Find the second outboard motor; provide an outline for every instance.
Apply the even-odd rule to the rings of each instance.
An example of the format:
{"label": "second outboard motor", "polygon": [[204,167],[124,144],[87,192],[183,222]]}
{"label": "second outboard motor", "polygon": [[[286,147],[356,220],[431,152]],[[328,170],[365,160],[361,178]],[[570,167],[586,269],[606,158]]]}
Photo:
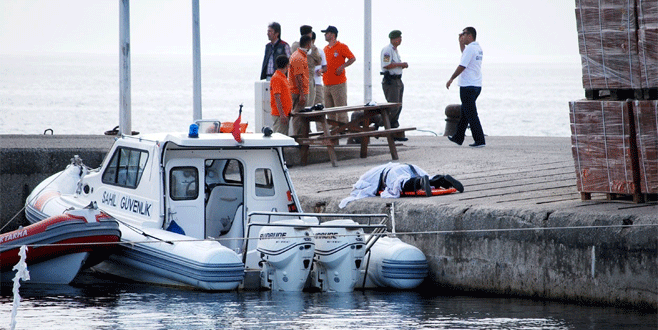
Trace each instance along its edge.
{"label": "second outboard motor", "polygon": [[351,220],[344,219],[329,221],[321,224],[327,228],[313,228],[316,246],[314,268],[311,274],[311,285],[323,291],[348,292],[353,291],[355,285],[360,275],[360,269],[363,262],[365,251],[365,242],[363,229],[355,226],[359,224]]}
{"label": "second outboard motor", "polygon": [[298,226],[271,226],[263,227],[260,231],[257,249],[261,257],[261,287],[268,288],[275,291],[302,291],[309,275],[315,249],[314,239],[310,230],[306,223],[301,220],[282,220],[272,224],[300,225]]}

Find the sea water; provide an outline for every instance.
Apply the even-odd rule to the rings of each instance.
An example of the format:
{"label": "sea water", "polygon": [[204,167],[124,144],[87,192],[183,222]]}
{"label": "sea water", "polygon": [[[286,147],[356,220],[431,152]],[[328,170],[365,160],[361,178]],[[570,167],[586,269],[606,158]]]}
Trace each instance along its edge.
{"label": "sea water", "polygon": [[[349,293],[269,292],[205,292],[124,282],[102,281],[71,286],[56,286],[22,285],[21,290],[22,302],[18,312],[16,329],[80,330],[93,329],[136,329],[140,330],[175,329],[418,329],[656,329],[656,314],[630,309],[590,306],[513,298],[477,297],[450,294],[420,292],[360,291]],[[11,307],[11,296],[6,296],[4,288],[0,299],[0,329],[8,329],[8,317]]]}
{"label": "sea water", "polygon": [[[0,55],[0,134],[43,134],[45,130],[52,129],[54,134],[100,134],[119,125],[119,55],[77,54],[52,54],[48,55]],[[477,102],[479,115],[486,135],[495,136],[570,136],[568,101],[584,98],[580,65],[577,60],[512,63],[504,62],[484,62],[483,67],[483,90]],[[132,129],[141,132],[186,131],[193,118],[193,73],[191,56],[175,55],[133,55],[131,59],[131,115]],[[244,105],[243,122],[255,123],[255,84],[259,76],[261,56],[217,56],[201,57],[202,111],[204,118],[234,121],[237,117],[240,103]],[[429,57],[405,58],[410,64],[403,74],[404,90],[403,109],[400,120],[402,126],[418,128],[411,135],[443,134],[445,126],[445,107],[451,104],[459,104],[459,87],[455,84],[448,90],[444,85],[458,64],[447,62],[439,62]],[[349,105],[365,104],[363,66],[357,63],[347,68]],[[372,87],[372,101],[385,103],[377,62],[373,60]]]}

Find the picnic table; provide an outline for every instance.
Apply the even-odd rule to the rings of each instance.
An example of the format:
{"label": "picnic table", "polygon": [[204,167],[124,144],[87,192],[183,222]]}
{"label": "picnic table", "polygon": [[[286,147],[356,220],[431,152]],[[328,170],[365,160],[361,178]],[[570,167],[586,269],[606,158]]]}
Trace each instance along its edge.
{"label": "picnic table", "polygon": [[[360,158],[366,158],[370,137],[386,137],[391,155],[393,160],[397,160],[398,156],[394,138],[395,134],[416,129],[415,127],[401,128],[391,128],[388,111],[389,109],[401,106],[401,103],[380,103],[382,104],[351,106],[346,106],[327,108],[320,110],[296,113],[292,115],[302,119],[303,133],[294,137],[301,148],[301,163],[306,164],[308,159],[309,147],[315,145],[326,147],[332,164],[335,168],[337,157],[334,149],[340,139],[360,138]],[[351,119],[347,122],[342,122],[329,119],[328,115],[346,112],[362,111],[363,115],[357,118]],[[374,127],[370,127],[371,119],[380,114],[385,127],[376,131]],[[322,130],[321,132],[311,133],[310,122],[317,122]]]}

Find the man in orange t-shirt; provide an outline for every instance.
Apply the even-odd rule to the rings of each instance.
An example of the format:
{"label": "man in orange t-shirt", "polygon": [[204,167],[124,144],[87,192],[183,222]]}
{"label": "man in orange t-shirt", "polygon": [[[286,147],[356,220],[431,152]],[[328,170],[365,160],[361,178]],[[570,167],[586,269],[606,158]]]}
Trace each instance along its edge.
{"label": "man in orange t-shirt", "polygon": [[[293,103],[292,114],[299,113],[305,107],[309,92],[309,74],[307,57],[307,53],[311,45],[311,36],[305,35],[300,38],[299,47],[290,57],[290,65],[288,78],[291,89]],[[293,116],[292,121],[292,135],[301,135],[303,128],[303,122],[298,118]]]}
{"label": "man in orange t-shirt", "polygon": [[[345,68],[349,66],[355,62],[356,58],[347,46],[337,40],[338,29],[333,26],[328,26],[326,30],[321,30],[325,35],[325,40],[329,43],[324,49],[327,62],[327,71],[323,74],[324,92],[324,101],[325,108],[327,108],[347,105],[347,90]],[[347,113],[341,113],[336,115],[330,115],[329,118],[342,122],[348,122],[348,117]]]}
{"label": "man in orange t-shirt", "polygon": [[273,123],[273,131],[280,134],[288,135],[289,127],[289,115],[292,109],[292,99],[290,89],[286,75],[288,70],[289,61],[287,55],[279,55],[275,60],[275,65],[277,69],[272,77],[270,81],[271,112]]}

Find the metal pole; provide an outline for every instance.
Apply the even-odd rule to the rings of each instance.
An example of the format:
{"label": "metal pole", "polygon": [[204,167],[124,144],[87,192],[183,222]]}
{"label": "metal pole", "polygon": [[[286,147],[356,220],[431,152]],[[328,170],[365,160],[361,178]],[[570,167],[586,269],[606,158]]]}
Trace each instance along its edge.
{"label": "metal pole", "polygon": [[192,0],[193,28],[193,100],[193,119],[194,121],[202,119],[201,85],[201,75],[200,52],[200,36],[199,13],[199,0]]}
{"label": "metal pole", "polygon": [[130,44],[130,25],[129,4],[129,0],[120,0],[120,112],[119,116],[120,122],[120,134],[127,135],[132,135],[131,120],[131,79]]}
{"label": "metal pole", "polygon": [[372,45],[371,28],[371,0],[364,0],[364,55],[365,59],[364,64],[364,103],[366,104],[372,101],[372,53],[371,49]]}

